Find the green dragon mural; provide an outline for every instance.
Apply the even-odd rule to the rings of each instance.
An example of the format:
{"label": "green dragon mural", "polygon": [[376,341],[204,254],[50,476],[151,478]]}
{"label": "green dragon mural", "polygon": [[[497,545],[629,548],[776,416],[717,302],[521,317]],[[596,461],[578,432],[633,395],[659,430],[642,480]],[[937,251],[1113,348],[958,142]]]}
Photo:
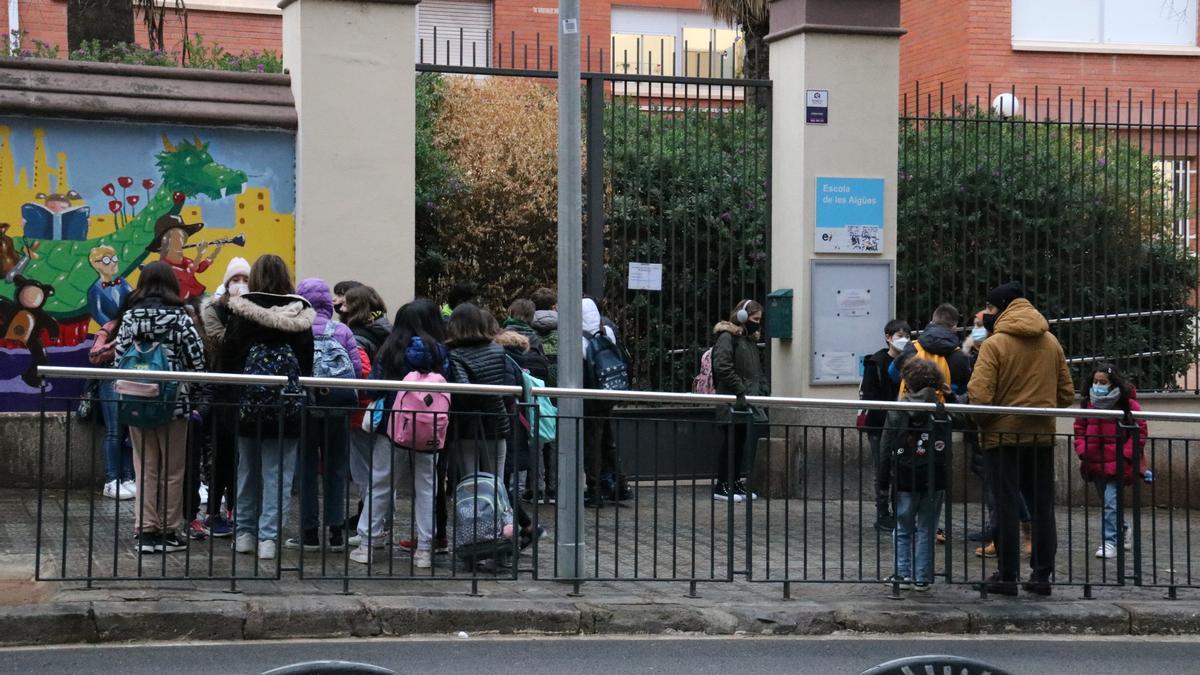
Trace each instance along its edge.
{"label": "green dragon mural", "polygon": [[[153,238],[155,222],[162,216],[180,213],[188,196],[204,195],[214,200],[241,193],[247,181],[246,173],[216,163],[208,151],[208,145],[196,137],[173,144],[164,134],[162,152],[155,156],[161,179],[157,190],[142,209],[124,226],[110,234],[81,241],[49,240],[30,240],[31,248],[38,246],[23,262],[21,273],[26,278],[54,287],[54,293],[45,304],[45,311],[56,319],[72,319],[85,315],[88,289],[95,282],[96,274],[89,263],[89,252],[97,246],[108,245],[115,249],[121,262],[120,276],[128,276],[143,262],[148,254],[146,248]],[[11,283],[0,284],[0,298],[13,299],[14,287]],[[20,237],[13,239],[16,250],[26,250],[26,242]]]}

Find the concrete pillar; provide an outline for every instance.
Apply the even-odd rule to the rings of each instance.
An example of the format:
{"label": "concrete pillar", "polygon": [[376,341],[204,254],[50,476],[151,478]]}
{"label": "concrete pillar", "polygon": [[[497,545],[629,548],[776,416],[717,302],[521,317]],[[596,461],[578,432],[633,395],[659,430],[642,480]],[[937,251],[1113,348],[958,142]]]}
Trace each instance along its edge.
{"label": "concrete pillar", "polygon": [[413,297],[415,253],[414,204],[416,0],[282,0],[284,64],[290,73],[298,113],[296,229],[297,277],[319,276],[331,282],[350,278],[376,287],[392,310]]}
{"label": "concrete pillar", "polygon": [[[894,304],[894,264],[896,248],[896,185],[898,149],[899,36],[900,0],[772,0],[770,7],[770,72],[773,85],[772,289],[794,288],[793,340],[772,340],[772,390],[775,395],[829,398],[856,398],[858,376],[846,374],[829,384],[812,384],[814,358],[813,309],[827,313],[835,288],[812,289],[814,263],[825,260],[861,263],[892,261],[891,275],[875,295],[870,315],[857,316],[844,333],[855,341],[866,335],[877,338],[871,351],[883,347],[882,331]],[[883,179],[882,237],[876,253],[825,253],[817,251],[817,204],[823,197],[838,198],[839,192],[817,193],[820,177],[844,179]],[[807,118],[808,90],[820,91],[828,107]],[[863,286],[852,272],[850,286]],[[870,276],[864,265],[862,279]]]}

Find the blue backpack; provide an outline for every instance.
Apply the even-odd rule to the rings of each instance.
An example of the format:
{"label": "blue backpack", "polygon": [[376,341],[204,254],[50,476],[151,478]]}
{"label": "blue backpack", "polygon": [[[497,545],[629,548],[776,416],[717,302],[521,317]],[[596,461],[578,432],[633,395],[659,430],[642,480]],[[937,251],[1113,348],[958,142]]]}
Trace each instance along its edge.
{"label": "blue backpack", "polygon": [[282,386],[274,385],[246,385],[242,387],[239,405],[239,420],[245,422],[260,421],[266,424],[278,423],[281,419],[292,423],[299,420],[306,402],[305,391],[298,381],[301,374],[298,359],[289,344],[255,343],[248,352],[242,372],[246,375],[263,375],[288,377],[288,383]]}
{"label": "blue backpack", "polygon": [[585,384],[588,388],[606,390],[629,390],[630,384],[628,365],[619,348],[604,332],[603,325],[601,330],[592,335],[586,336],[588,344],[585,359]]}
{"label": "blue backpack", "polygon": [[533,425],[525,416],[524,412],[519,409],[519,420],[526,431],[531,433],[531,446],[536,440],[536,447],[540,448],[557,440],[557,423],[558,409],[548,396],[536,396],[532,395],[532,389],[544,387],[545,383],[540,379],[535,377],[525,370],[512,357],[506,357],[521,374],[523,392],[520,401],[525,404],[532,402],[536,405],[533,416]]}
{"label": "blue backpack", "polygon": [[[132,379],[117,379],[114,383],[114,391],[118,397],[118,417],[120,424],[141,428],[151,428],[164,425],[173,419],[179,392],[179,383]],[[122,356],[117,365],[118,370],[135,372],[139,370],[172,371],[171,363],[162,344],[156,341],[137,340]]]}
{"label": "blue backpack", "polygon": [[[313,376],[320,378],[345,379],[356,379],[352,361],[347,351],[333,336],[337,323],[329,319],[322,334],[314,337],[314,355]],[[350,388],[321,388],[316,391],[316,405],[320,407],[343,408],[357,408],[357,392]]]}

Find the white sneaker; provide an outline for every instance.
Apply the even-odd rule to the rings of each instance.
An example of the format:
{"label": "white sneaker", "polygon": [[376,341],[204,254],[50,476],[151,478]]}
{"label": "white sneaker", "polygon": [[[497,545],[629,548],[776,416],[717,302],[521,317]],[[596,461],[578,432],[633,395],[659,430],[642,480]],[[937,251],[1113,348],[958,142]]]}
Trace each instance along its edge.
{"label": "white sneaker", "polygon": [[1095,558],[1110,559],[1115,558],[1117,555],[1116,545],[1111,543],[1106,542],[1098,548],[1095,554]]}
{"label": "white sneaker", "polygon": [[1130,527],[1127,523],[1124,526],[1124,539],[1123,546],[1124,550],[1128,551],[1132,551],[1132,540]]}
{"label": "white sneaker", "polygon": [[256,538],[252,533],[238,533],[235,540],[234,547],[237,553],[247,554],[254,553],[256,549]]}
{"label": "white sneaker", "polygon": [[276,558],[276,542],[272,540],[258,541],[257,552],[257,557],[261,560],[271,560]]}
{"label": "white sneaker", "polygon": [[200,507],[205,508],[207,505],[209,492],[207,484],[201,482],[198,492]]}
{"label": "white sneaker", "polygon": [[112,499],[120,499],[119,493],[120,485],[118,481],[114,480],[105,483],[102,493],[104,497]]}
{"label": "white sneaker", "polygon": [[118,491],[119,499],[126,500],[135,499],[137,495],[137,491],[136,482],[133,480],[127,480],[120,483],[119,489]]}
{"label": "white sneaker", "polygon": [[430,550],[418,550],[413,553],[413,560],[416,568],[424,569],[428,569],[432,567],[432,556]]}
{"label": "white sneaker", "polygon": [[[350,546],[355,547],[360,547],[365,546],[365,539],[359,535],[356,534],[349,537],[347,541]],[[384,534],[377,537],[372,537],[372,544],[374,548],[381,549],[387,547],[387,538]]]}
{"label": "white sneaker", "polygon": [[364,544],[359,544],[349,555],[350,560],[362,564],[368,564],[370,560],[371,554],[370,549]]}

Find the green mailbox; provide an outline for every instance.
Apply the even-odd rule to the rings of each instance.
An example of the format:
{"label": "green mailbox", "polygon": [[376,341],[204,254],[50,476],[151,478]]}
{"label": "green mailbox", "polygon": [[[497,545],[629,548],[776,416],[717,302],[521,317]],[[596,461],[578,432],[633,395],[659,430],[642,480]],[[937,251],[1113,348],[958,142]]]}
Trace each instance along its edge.
{"label": "green mailbox", "polygon": [[792,339],[793,325],[793,290],[788,288],[772,291],[767,295],[765,312],[766,336],[770,338],[788,340]]}

